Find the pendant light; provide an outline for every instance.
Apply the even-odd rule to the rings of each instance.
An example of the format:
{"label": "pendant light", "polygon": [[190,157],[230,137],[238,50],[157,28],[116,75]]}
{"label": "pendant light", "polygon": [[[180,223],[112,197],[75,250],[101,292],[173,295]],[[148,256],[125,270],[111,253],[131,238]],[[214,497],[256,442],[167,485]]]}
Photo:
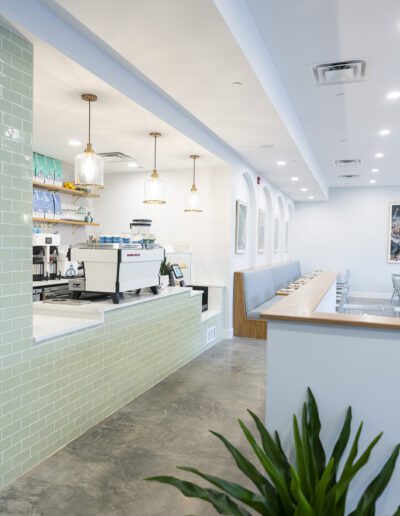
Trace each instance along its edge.
{"label": "pendant light", "polygon": [[164,185],[162,181],[159,177],[157,170],[157,138],[162,136],[157,132],[151,132],[150,136],[154,137],[154,167],[151,176],[145,181],[144,188],[144,203],[149,204],[165,204],[166,202],[165,198]]}
{"label": "pendant light", "polygon": [[193,160],[193,180],[191,189],[189,194],[187,204],[187,208],[183,211],[188,212],[200,212],[204,211],[200,208],[200,198],[197,189],[195,181],[195,173],[196,161],[200,157],[197,155],[189,155]]}
{"label": "pendant light", "polygon": [[81,95],[82,100],[87,101],[89,106],[88,127],[88,142],[84,152],[76,156],[75,161],[75,184],[78,186],[90,188],[104,188],[104,162],[102,158],[96,154],[92,146],[91,139],[91,102],[97,101],[97,96],[93,94],[87,93]]}

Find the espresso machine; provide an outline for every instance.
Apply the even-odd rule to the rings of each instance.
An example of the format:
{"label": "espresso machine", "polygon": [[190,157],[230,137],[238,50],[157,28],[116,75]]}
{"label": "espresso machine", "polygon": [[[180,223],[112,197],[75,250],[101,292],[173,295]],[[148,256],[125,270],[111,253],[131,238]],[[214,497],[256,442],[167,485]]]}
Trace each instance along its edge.
{"label": "espresso machine", "polygon": [[33,246],[32,265],[33,281],[53,280],[60,277],[61,275],[58,270],[58,249],[60,245],[60,235],[56,234],[36,233],[33,236]]}

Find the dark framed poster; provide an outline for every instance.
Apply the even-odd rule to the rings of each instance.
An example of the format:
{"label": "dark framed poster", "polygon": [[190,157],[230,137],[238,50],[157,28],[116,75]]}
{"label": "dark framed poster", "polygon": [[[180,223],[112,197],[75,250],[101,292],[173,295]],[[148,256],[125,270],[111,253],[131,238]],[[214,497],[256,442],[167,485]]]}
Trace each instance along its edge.
{"label": "dark framed poster", "polygon": [[388,263],[400,263],[400,202],[398,203],[391,203],[389,213],[389,235],[388,258]]}

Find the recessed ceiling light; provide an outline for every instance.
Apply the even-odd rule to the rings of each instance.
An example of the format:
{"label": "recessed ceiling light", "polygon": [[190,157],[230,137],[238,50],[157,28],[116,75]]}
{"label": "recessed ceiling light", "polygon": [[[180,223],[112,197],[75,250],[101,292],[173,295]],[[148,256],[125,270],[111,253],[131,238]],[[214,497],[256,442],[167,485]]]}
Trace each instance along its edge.
{"label": "recessed ceiling light", "polygon": [[390,134],[391,132],[391,130],[389,129],[383,129],[379,131],[379,133],[381,136],[385,136]]}
{"label": "recessed ceiling light", "polygon": [[260,145],[260,148],[269,149],[274,147],[274,145],[273,144],[269,144],[268,143]]}
{"label": "recessed ceiling light", "polygon": [[295,176],[290,178],[292,179],[290,180],[294,181],[298,181],[299,179],[299,178]]}
{"label": "recessed ceiling light", "polygon": [[371,179],[370,181],[369,179],[369,183],[374,184],[376,183],[376,180],[375,179]]}
{"label": "recessed ceiling light", "polygon": [[79,140],[71,139],[72,140],[68,140],[70,141],[68,142],[70,146],[78,146],[82,145],[80,141]]}
{"label": "recessed ceiling light", "polygon": [[242,82],[238,81],[234,81],[233,83],[232,81],[232,85],[237,86],[242,86],[243,84]]}
{"label": "recessed ceiling light", "polygon": [[388,93],[386,97],[387,99],[392,100],[396,100],[400,98],[400,91],[393,91],[389,93]]}
{"label": "recessed ceiling light", "polygon": [[315,198],[313,197],[315,196],[312,195],[308,196],[309,201],[310,200],[313,200]]}
{"label": "recessed ceiling light", "polygon": [[377,168],[373,168],[372,167],[371,172],[375,173],[379,172],[379,169]]}
{"label": "recessed ceiling light", "polygon": [[385,155],[383,153],[379,152],[380,153],[375,153],[374,156],[376,158],[381,158]]}
{"label": "recessed ceiling light", "polygon": [[308,188],[304,187],[302,189],[301,187],[301,192],[307,192],[308,190]]}
{"label": "recessed ceiling light", "polygon": [[134,168],[138,168],[138,164],[135,162],[129,162],[128,165],[128,167]]}
{"label": "recessed ceiling light", "polygon": [[279,166],[284,166],[286,165],[286,161],[277,161],[276,165]]}

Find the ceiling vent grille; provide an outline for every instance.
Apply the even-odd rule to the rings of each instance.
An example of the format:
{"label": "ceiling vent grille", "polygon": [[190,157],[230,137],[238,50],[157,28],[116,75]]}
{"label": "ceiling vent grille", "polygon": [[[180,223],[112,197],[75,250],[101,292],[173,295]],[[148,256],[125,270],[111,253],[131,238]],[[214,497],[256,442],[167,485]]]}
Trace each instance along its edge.
{"label": "ceiling vent grille", "polygon": [[357,59],[346,61],[320,64],[312,66],[312,72],[314,84],[319,86],[336,84],[357,82],[366,80],[367,76],[367,59]]}
{"label": "ceiling vent grille", "polygon": [[358,174],[343,174],[341,175],[337,175],[338,179],[341,179],[347,181],[358,179],[360,179],[360,175]]}
{"label": "ceiling vent grille", "polygon": [[361,164],[361,160],[359,159],[339,159],[341,160],[337,160],[333,161],[334,166],[343,169],[356,168],[360,166]]}
{"label": "ceiling vent grille", "polygon": [[113,151],[114,152],[110,152],[98,153],[99,157],[100,156],[107,162],[117,162],[134,161],[138,161],[132,157],[121,152]]}

